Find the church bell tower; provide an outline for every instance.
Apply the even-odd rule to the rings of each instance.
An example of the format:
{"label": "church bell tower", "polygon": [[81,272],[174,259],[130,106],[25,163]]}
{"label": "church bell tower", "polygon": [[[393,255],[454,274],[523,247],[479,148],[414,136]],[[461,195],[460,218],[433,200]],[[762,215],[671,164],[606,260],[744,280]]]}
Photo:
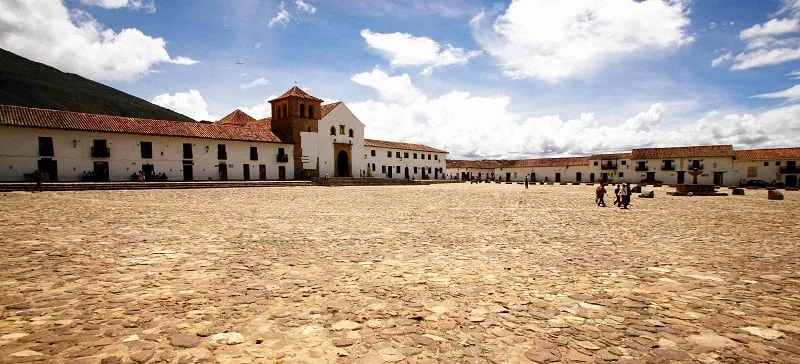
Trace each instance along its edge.
{"label": "church bell tower", "polygon": [[310,169],[303,169],[303,153],[300,132],[309,132],[318,133],[318,125],[321,118],[321,104],[323,100],[310,95],[295,85],[282,95],[275,99],[269,101],[272,109],[271,129],[283,139],[288,138],[287,142],[294,144],[293,152],[294,170],[296,177],[319,177],[318,165]]}

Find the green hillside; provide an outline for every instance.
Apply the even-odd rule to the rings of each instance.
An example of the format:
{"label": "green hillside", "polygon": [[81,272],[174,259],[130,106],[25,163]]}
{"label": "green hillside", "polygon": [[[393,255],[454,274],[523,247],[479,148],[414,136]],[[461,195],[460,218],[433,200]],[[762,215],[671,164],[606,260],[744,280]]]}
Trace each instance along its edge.
{"label": "green hillside", "polygon": [[0,104],[111,115],[142,118],[182,121],[195,121],[184,115],[156,105],[134,96],[74,74],[62,72],[54,68],[19,56],[0,48]]}

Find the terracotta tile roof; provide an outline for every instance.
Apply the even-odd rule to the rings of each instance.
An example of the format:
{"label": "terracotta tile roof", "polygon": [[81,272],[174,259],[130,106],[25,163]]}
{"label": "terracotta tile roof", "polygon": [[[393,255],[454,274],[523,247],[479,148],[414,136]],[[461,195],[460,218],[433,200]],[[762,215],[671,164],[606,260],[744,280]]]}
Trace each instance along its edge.
{"label": "terracotta tile roof", "polygon": [[513,161],[513,164],[508,168],[518,168],[549,167],[579,166],[589,166],[590,157],[566,157],[564,158],[550,158],[528,159],[519,160]]}
{"label": "terracotta tile roof", "polygon": [[217,124],[222,125],[232,125],[243,126],[250,122],[256,120],[241,110],[237,109],[232,112],[218,121],[217,120]]}
{"label": "terracotta tile roof", "polygon": [[737,160],[800,160],[800,148],[795,147],[793,148],[780,148],[764,149],[744,150],[736,151],[736,156]]}
{"label": "terracotta tile roof", "polygon": [[643,148],[633,149],[631,155],[631,159],[652,159],[675,158],[706,157],[733,157],[735,154],[732,145],[713,145],[709,146],[693,146],[679,147],[657,148]]}
{"label": "terracotta tile roof", "polygon": [[310,95],[298,87],[294,86],[282,95],[272,100],[269,100],[270,102],[290,97],[294,97],[322,102],[323,100]]}
{"label": "terracotta tile roof", "polygon": [[386,141],[369,139],[364,139],[364,147],[374,147],[392,149],[410,150],[426,152],[443,153],[448,153],[448,152],[438,149],[430,147],[420,144],[406,143]]}
{"label": "terracotta tile roof", "polygon": [[605,160],[626,159],[630,159],[632,153],[610,153],[608,154],[596,154],[593,155],[588,159],[593,160]]}
{"label": "terracotta tile roof", "polygon": [[54,110],[4,105],[0,105],[0,125],[86,131],[147,135],[171,136],[210,139],[251,141],[275,143],[285,143],[268,128],[261,128],[211,123],[189,122],[134,118]]}
{"label": "terracotta tile roof", "polygon": [[337,106],[341,104],[343,102],[336,102],[327,104],[321,106],[321,117],[324,117],[330,112]]}
{"label": "terracotta tile roof", "polygon": [[504,162],[506,161],[492,160],[446,160],[446,168],[453,169],[463,169],[467,168],[476,169],[488,169],[501,168],[505,165]]}

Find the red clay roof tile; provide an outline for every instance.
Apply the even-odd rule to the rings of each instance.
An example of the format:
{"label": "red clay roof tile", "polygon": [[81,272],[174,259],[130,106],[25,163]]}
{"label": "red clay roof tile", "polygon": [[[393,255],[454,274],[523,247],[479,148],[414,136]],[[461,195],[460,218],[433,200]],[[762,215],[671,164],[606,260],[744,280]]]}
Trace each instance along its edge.
{"label": "red clay roof tile", "polygon": [[795,147],[793,148],[780,148],[762,149],[744,150],[736,151],[736,156],[737,160],[796,160],[794,159],[800,160],[800,148]]}
{"label": "red clay roof tile", "polygon": [[321,106],[321,117],[324,117],[329,113],[337,106],[343,102],[336,102],[327,104]]}
{"label": "red clay roof tile", "polygon": [[369,139],[364,139],[364,147],[374,147],[394,149],[409,150],[413,150],[426,152],[443,153],[448,153],[448,152],[438,149],[430,147],[420,144],[406,143],[386,141]]}
{"label": "red clay roof tile", "polygon": [[294,86],[282,95],[272,100],[269,100],[270,102],[290,97],[294,97],[322,102],[323,100],[310,95],[298,87]]}
{"label": "red clay roof tile", "polygon": [[631,155],[631,159],[635,159],[639,160],[644,159],[682,158],[699,157],[733,157],[735,154],[732,145],[713,145],[709,146],[694,146],[678,147],[656,148],[643,148],[633,149]]}
{"label": "red clay roof tile", "polygon": [[513,167],[517,168],[548,167],[577,166],[588,166],[590,158],[588,157],[566,157],[562,158],[548,158],[530,159],[516,160],[509,168]]}
{"label": "red clay roof tile", "polygon": [[186,137],[209,139],[234,140],[277,143],[285,143],[268,128],[261,128],[233,125],[134,118],[64,111],[4,105],[0,105],[0,125],[43,128],[132,134]]}
{"label": "red clay roof tile", "polygon": [[254,118],[242,111],[237,109],[232,112],[218,121],[217,120],[217,124],[222,125],[234,125],[243,126],[248,123],[255,120]]}

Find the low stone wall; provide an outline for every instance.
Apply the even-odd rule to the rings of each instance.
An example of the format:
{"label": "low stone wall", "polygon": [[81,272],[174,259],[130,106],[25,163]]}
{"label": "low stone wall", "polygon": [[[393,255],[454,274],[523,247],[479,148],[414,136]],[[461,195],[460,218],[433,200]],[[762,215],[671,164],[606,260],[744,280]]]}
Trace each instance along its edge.
{"label": "low stone wall", "polygon": [[403,180],[384,178],[353,178],[335,177],[333,178],[314,178],[310,181],[315,185],[324,186],[376,186],[399,185],[425,185],[449,183],[462,183],[462,181],[454,180]]}

